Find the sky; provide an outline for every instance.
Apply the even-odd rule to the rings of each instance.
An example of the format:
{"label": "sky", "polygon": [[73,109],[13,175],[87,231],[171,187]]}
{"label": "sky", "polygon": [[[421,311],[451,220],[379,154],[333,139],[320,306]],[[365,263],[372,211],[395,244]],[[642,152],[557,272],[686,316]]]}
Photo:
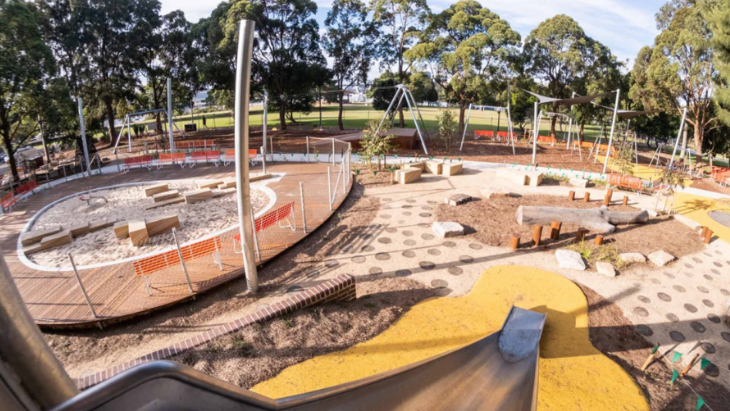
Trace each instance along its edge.
{"label": "sky", "polygon": [[[654,16],[667,0],[487,0],[479,0],[482,5],[497,13],[525,38],[542,21],[558,14],[566,14],[575,19],[589,36],[608,46],[621,61],[629,60],[628,69],[632,68],[634,60],[641,47],[652,44],[657,32]],[[207,17],[219,2],[215,0],[161,0],[163,14],[181,8],[189,21],[196,22],[201,18]],[[322,27],[332,0],[314,0],[319,5],[316,17]],[[433,12],[438,12],[446,8],[457,0],[427,0]]]}

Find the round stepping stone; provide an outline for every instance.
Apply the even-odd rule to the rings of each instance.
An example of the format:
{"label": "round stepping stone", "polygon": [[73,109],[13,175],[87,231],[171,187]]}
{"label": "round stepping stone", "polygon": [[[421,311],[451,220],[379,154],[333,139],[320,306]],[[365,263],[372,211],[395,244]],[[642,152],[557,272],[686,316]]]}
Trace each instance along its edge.
{"label": "round stepping stone", "polygon": [[429,213],[420,213],[419,216],[425,218],[433,216]]}
{"label": "round stepping stone", "polygon": [[388,233],[392,233],[390,234],[397,233],[397,230],[398,229],[390,227],[392,228],[387,228],[386,231]]}
{"label": "round stepping stone", "polygon": [[681,343],[681,342],[685,341],[685,337],[681,332],[677,331],[671,331],[670,333],[670,337],[673,341]]}
{"label": "round stepping stone", "polygon": [[390,238],[386,237],[380,237],[382,238],[378,238],[378,242],[382,244],[388,244],[392,243],[392,240]]}
{"label": "round stepping stone", "polygon": [[654,335],[652,330],[649,326],[645,325],[637,325],[636,327],[636,331],[640,334],[647,337]]}
{"label": "round stepping stone", "polygon": [[725,296],[730,296],[730,291],[729,291],[725,289],[720,289],[721,294],[723,294]]}
{"label": "round stepping stone", "polygon": [[459,260],[463,263],[469,264],[474,262],[474,258],[470,256],[466,255],[463,255],[459,257]]}
{"label": "round stepping stone", "polygon": [[666,272],[662,273],[667,277],[671,279],[675,279],[676,278],[673,274]]}
{"label": "round stepping stone", "polygon": [[721,336],[725,341],[730,342],[730,333],[728,332],[721,332]]}
{"label": "round stepping stone", "polygon": [[411,231],[409,230],[405,230],[401,233],[405,236],[409,237],[414,235],[415,234]]}
{"label": "round stepping stone", "polygon": [[685,310],[691,313],[695,313],[699,310],[694,305],[687,303],[688,304],[684,304],[684,306]]}
{"label": "round stepping stone", "polygon": [[719,262],[716,261],[712,263],[717,267],[722,267],[722,264]]}
{"label": "round stepping stone", "polygon": [[420,267],[425,270],[431,270],[435,268],[435,264],[433,262],[427,261],[423,261],[419,262],[419,264]]}
{"label": "round stepping stone", "polygon": [[404,241],[404,245],[409,246],[414,246],[418,243],[414,240],[408,239]]}
{"label": "round stepping stone", "polygon": [[649,313],[645,308],[641,307],[635,307],[633,311],[633,313],[641,317],[648,317]]}
{"label": "round stepping stone", "polygon": [[410,270],[404,269],[402,270],[397,270],[395,273],[396,276],[400,277],[404,277],[412,275],[412,271]]}
{"label": "round stepping stone", "polygon": [[408,203],[412,203],[410,204],[416,203],[416,200],[412,199],[407,199],[406,202]]}
{"label": "round stepping stone", "polygon": [[694,276],[693,273],[688,272],[684,272],[684,275],[690,278],[692,278]]}
{"label": "round stepping stone", "polygon": [[690,264],[688,263],[686,263],[684,264],[686,268],[691,269],[694,267]]}
{"label": "round stepping stone", "polygon": [[390,219],[391,217],[391,215],[385,214],[381,215],[380,214],[380,218],[386,219]]}
{"label": "round stepping stone", "polygon": [[379,275],[383,273],[382,269],[378,267],[371,267],[369,270],[369,274],[374,275]]}
{"label": "round stepping stone", "polygon": [[651,301],[648,297],[642,295],[638,296],[638,298],[641,302],[648,304],[652,302]]}
{"label": "round stepping stone", "polygon": [[469,243],[469,248],[476,250],[481,250],[483,248],[482,245],[475,243],[471,243],[470,245]]}
{"label": "round stepping stone", "polygon": [[410,212],[403,212],[402,215],[405,216],[410,216],[413,214]]}
{"label": "round stepping stone", "polygon": [[334,260],[329,260],[325,262],[325,267],[331,268],[336,267],[339,265],[339,262]]}
{"label": "round stepping stone", "polygon": [[703,254],[709,257],[712,257],[712,254],[708,252],[703,252]]}
{"label": "round stepping stone", "polygon": [[702,262],[702,260],[697,257],[694,257],[692,258],[695,263],[701,264]]}
{"label": "round stepping stone", "polygon": [[427,203],[430,204],[434,205],[438,203],[437,202],[432,200],[428,200]]}
{"label": "round stepping stone", "polygon": [[719,271],[715,269],[711,269],[711,272],[716,275],[720,275],[720,272]]}
{"label": "round stepping stone", "polygon": [[661,284],[661,281],[657,279],[656,279],[653,278],[649,280],[654,284],[659,285]]}
{"label": "round stepping stone", "polygon": [[707,315],[707,319],[712,322],[718,324],[722,321],[720,317],[712,313],[711,313]]}
{"label": "round stepping stone", "polygon": [[432,279],[431,286],[433,288],[447,288],[449,283],[444,280],[440,279],[434,279],[433,281]]}
{"label": "round stepping stone", "polygon": [[704,369],[705,374],[711,377],[715,378],[719,376],[719,369],[715,364],[711,363]]}
{"label": "round stepping stone", "polygon": [[677,291],[681,293],[687,292],[685,291],[687,290],[683,287],[679,285],[674,285],[673,288]]}
{"label": "round stepping stone", "polygon": [[417,255],[416,254],[414,251],[410,250],[405,250],[407,251],[403,251],[402,254],[405,257],[409,258],[413,258]]}
{"label": "round stepping stone", "polygon": [[702,301],[704,305],[710,308],[712,308],[714,307],[714,303],[710,300],[706,299],[703,299]]}
{"label": "round stepping stone", "polygon": [[362,256],[356,256],[351,259],[352,262],[357,263],[363,263],[366,261],[366,257]]}
{"label": "round stepping stone", "polygon": [[698,286],[697,288],[700,292],[705,293],[709,293],[709,291],[706,287],[702,286]]}
{"label": "round stepping stone", "polygon": [[706,274],[705,273],[704,278],[710,281],[714,280],[713,279],[710,275]]}
{"label": "round stepping stone", "polygon": [[450,248],[456,247],[456,243],[452,241],[445,241],[445,242],[441,244],[444,246]]}
{"label": "round stepping stone", "polygon": [[448,273],[452,275],[460,275],[463,273],[463,269],[462,269],[459,267],[449,267],[447,270]]}
{"label": "round stepping stone", "polygon": [[318,270],[312,270],[312,271],[305,275],[309,278],[315,278],[319,276],[320,275],[320,271]]}
{"label": "round stepping stone", "polygon": [[434,237],[434,235],[430,234],[422,234],[421,237],[422,239],[427,240],[432,240]]}
{"label": "round stepping stone", "polygon": [[700,323],[696,321],[691,321],[690,324],[691,328],[696,332],[700,333],[704,333],[706,331],[706,327]]}
{"label": "round stepping stone", "polygon": [[376,249],[372,246],[369,245],[361,247],[361,251],[366,252],[371,252],[375,250]]}
{"label": "round stepping stone", "polygon": [[420,208],[425,211],[429,211],[433,210],[433,207],[428,206],[424,206]]}
{"label": "round stepping stone", "polygon": [[658,298],[663,301],[668,302],[672,301],[672,298],[668,294],[660,292],[657,295]]}
{"label": "round stepping stone", "polygon": [[430,249],[426,252],[430,255],[436,256],[441,255],[441,251],[437,249]]}
{"label": "round stepping stone", "polygon": [[402,208],[405,209],[410,209],[413,207],[410,205],[403,205]]}
{"label": "round stepping stone", "polygon": [[292,286],[287,289],[287,293],[291,293],[298,292],[302,291],[303,289],[301,286],[295,285],[293,286]]}
{"label": "round stepping stone", "polygon": [[388,260],[391,258],[389,254],[387,253],[377,253],[375,256],[376,259],[379,260],[383,261]]}
{"label": "round stepping stone", "polygon": [[404,220],[400,220],[399,219],[398,224],[402,225],[406,223],[406,221]]}
{"label": "round stepping stone", "polygon": [[669,313],[665,315],[665,318],[670,321],[673,322],[679,322],[679,317],[676,315],[672,313]]}

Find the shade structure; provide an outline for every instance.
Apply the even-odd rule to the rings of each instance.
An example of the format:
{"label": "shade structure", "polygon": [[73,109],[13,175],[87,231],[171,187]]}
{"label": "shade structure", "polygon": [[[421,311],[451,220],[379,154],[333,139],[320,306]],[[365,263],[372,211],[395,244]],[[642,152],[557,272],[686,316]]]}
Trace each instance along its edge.
{"label": "shade structure", "polygon": [[[641,111],[625,110],[617,110],[617,116],[623,119],[632,119],[641,116],[651,114],[658,113],[661,111],[655,110],[645,110]],[[597,105],[597,106],[606,110],[612,111],[615,109],[608,107],[601,105]]]}
{"label": "shade structure", "polygon": [[570,98],[564,99],[549,97],[545,96],[522,89],[527,93],[539,99],[539,104],[550,103],[554,103],[559,105],[570,106],[577,104],[583,104],[588,103],[594,100],[599,97],[609,94],[610,93],[603,93],[584,96],[578,96]]}

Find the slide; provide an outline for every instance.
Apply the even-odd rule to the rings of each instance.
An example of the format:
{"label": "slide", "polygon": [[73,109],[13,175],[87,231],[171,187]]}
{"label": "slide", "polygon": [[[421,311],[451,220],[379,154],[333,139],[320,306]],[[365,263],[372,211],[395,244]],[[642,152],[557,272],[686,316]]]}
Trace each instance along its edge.
{"label": "slide", "polygon": [[539,344],[545,322],[545,314],[512,307],[500,331],[461,348],[400,368],[357,381],[296,396],[274,400],[231,385],[179,364],[167,361],[151,363],[136,367],[88,390],[56,408],[55,411],[108,410],[112,411],[225,410],[259,411],[272,410],[318,411],[323,410],[474,410],[526,411],[535,410],[537,401]]}

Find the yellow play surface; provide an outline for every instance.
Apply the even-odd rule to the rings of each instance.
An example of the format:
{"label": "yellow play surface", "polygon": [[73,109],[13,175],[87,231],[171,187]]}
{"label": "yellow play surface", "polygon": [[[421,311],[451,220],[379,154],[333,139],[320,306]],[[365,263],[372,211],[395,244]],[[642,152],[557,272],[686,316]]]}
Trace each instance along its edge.
{"label": "yellow play surface", "polygon": [[640,389],[623,369],[594,348],[588,338],[587,300],[580,289],[570,281],[557,274],[524,266],[500,266],[486,270],[467,296],[458,298],[445,297],[428,300],[415,306],[390,328],[374,338],[343,351],[317,357],[286,369],[276,377],[255,386],[252,391],[274,398],[290,396],[345,383],[403,366],[467,344],[494,332],[500,328],[512,305],[547,313],[547,320],[540,347],[538,410],[648,410],[649,406]]}
{"label": "yellow play surface", "polygon": [[726,242],[730,243],[730,228],[724,226],[718,223],[708,216],[708,212],[712,210],[730,213],[730,203],[717,203],[716,200],[701,196],[683,193],[677,193],[674,198],[673,209],[678,213],[688,217],[693,220],[702,225],[708,227],[713,231],[714,235]]}

